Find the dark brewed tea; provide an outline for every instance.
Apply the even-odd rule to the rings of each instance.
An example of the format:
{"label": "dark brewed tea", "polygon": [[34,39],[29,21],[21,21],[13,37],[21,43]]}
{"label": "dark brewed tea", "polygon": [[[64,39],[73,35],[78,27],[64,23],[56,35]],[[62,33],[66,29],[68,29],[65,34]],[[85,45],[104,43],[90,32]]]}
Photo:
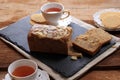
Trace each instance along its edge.
{"label": "dark brewed tea", "polygon": [[60,12],[62,10],[59,8],[49,8],[44,11],[46,12]]}
{"label": "dark brewed tea", "polygon": [[31,74],[35,71],[32,67],[26,66],[21,66],[19,67],[18,67],[14,70],[12,74],[19,77],[23,77],[27,76]]}

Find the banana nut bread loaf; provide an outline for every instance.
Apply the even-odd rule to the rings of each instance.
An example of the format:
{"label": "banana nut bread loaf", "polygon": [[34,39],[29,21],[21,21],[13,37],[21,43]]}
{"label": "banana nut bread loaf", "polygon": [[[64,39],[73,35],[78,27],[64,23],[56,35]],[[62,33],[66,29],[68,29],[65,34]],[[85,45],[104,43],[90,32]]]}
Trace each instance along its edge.
{"label": "banana nut bread loaf", "polygon": [[70,38],[71,40],[72,28],[70,27],[63,27],[61,26],[57,27],[59,26],[45,25],[41,25],[35,24],[37,25],[34,25],[31,29],[28,34],[28,42],[30,50],[31,51],[38,52],[49,53],[64,54],[68,54],[68,47],[72,45],[70,44],[72,44]]}
{"label": "banana nut bread loaf", "polygon": [[75,40],[73,41],[73,45],[75,49],[82,51],[91,55],[97,54],[95,53],[98,52],[101,47],[102,46],[107,43],[112,39],[112,36],[110,34],[99,28],[95,28],[90,30],[89,30],[84,34],[77,36]]}

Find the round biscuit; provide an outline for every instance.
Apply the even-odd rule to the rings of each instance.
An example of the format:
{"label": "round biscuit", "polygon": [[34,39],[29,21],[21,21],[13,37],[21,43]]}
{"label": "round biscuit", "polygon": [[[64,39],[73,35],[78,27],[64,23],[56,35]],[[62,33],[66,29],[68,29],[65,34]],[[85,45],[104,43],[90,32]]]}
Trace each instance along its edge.
{"label": "round biscuit", "polygon": [[120,16],[115,14],[116,15],[112,14],[114,15],[111,14],[106,16],[105,16],[101,18],[102,23],[104,26],[105,27],[109,29],[114,29],[118,28],[119,25],[120,27]]}
{"label": "round biscuit", "polygon": [[106,13],[102,13],[100,16],[100,19],[102,19],[107,16],[116,15],[120,16],[120,12],[104,12]]}
{"label": "round biscuit", "polygon": [[30,23],[31,25],[38,24],[40,23],[35,22],[31,20],[30,19]]}
{"label": "round biscuit", "polygon": [[46,22],[45,18],[41,15],[43,14],[34,14],[32,15],[31,16],[31,20],[35,22],[42,23]]}

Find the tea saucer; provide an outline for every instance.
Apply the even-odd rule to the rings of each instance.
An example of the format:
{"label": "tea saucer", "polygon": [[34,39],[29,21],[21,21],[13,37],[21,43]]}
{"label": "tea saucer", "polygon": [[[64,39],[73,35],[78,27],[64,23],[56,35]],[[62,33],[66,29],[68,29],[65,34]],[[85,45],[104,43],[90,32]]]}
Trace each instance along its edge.
{"label": "tea saucer", "polygon": [[[70,15],[69,17],[62,19],[61,19],[56,23],[49,23],[47,24],[57,26],[60,27],[58,26],[63,27],[67,27],[72,21],[72,17]],[[64,16],[66,15],[62,15],[62,17]]]}
{"label": "tea saucer", "polygon": [[[58,26],[68,26],[72,21],[72,17],[70,16],[64,19],[59,20],[58,22]],[[67,15],[65,15],[65,14],[61,16],[63,17]]]}
{"label": "tea saucer", "polygon": [[[50,80],[49,75],[48,76],[47,72],[43,71],[39,69],[38,70],[37,78],[34,80]],[[5,76],[6,77],[2,80],[12,80],[9,74],[7,73]]]}

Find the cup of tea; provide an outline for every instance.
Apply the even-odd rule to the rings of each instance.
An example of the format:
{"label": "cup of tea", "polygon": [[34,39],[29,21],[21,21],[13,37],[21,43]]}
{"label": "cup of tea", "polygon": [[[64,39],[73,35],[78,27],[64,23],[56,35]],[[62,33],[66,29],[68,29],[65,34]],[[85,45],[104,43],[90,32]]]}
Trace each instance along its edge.
{"label": "cup of tea", "polygon": [[[47,3],[41,6],[41,11],[43,16],[46,20],[48,23],[48,24],[57,25],[59,20],[65,19],[65,18],[69,17],[70,13],[69,11],[65,11],[64,8],[64,7],[61,3],[55,2],[49,2],[51,3]],[[62,15],[63,15],[66,14],[66,16],[62,17]]]}
{"label": "cup of tea", "polygon": [[22,59],[15,61],[9,65],[8,69],[8,73],[12,79],[13,80],[35,80],[35,79],[37,76],[38,67],[36,62],[33,61],[28,59]]}

